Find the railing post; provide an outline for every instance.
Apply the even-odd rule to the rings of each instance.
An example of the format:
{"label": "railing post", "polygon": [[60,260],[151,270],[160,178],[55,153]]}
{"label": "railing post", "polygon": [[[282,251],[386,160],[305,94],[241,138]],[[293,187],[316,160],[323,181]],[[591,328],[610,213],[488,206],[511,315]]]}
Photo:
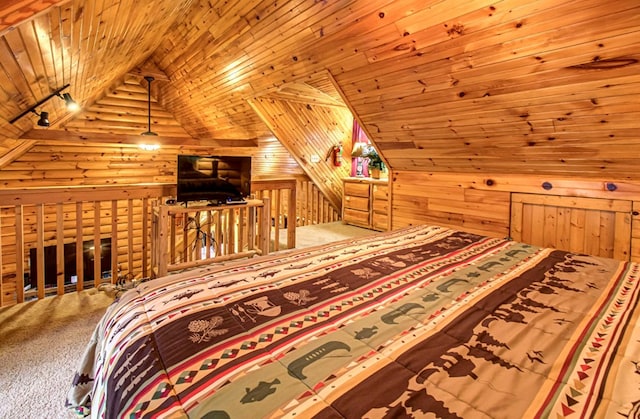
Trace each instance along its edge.
{"label": "railing post", "polygon": [[111,200],[111,258],[110,264],[111,276],[111,283],[114,284],[118,281],[118,226],[118,203],[116,200]]}
{"label": "railing post", "polygon": [[23,206],[18,204],[15,208],[16,244],[16,293],[17,303],[21,303],[24,302],[24,256],[25,258],[24,249],[24,229]]}
{"label": "railing post", "polygon": [[82,291],[84,284],[84,277],[83,254],[83,244],[84,236],[83,224],[82,201],[77,201],[76,204],[76,274],[77,278],[76,289],[78,292]]}
{"label": "railing post", "polygon": [[45,272],[44,249],[44,204],[37,204],[35,208],[36,210],[36,243],[37,265],[36,269],[37,275],[37,295],[38,299],[43,299],[45,296]]}
{"label": "railing post", "polygon": [[[260,235],[259,243],[260,241],[260,250],[262,251],[262,255],[265,255],[269,253],[270,243],[270,229],[271,225],[270,220],[270,211],[271,213],[270,199],[266,196],[263,200],[262,220],[259,224],[260,230],[259,237]],[[277,236],[275,240],[278,240]]]}
{"label": "railing post", "polygon": [[94,201],[93,205],[94,213],[94,222],[93,220],[94,228],[93,242],[94,252],[94,262],[93,267],[94,285],[95,289],[99,287],[101,283],[101,247],[101,201]]}
{"label": "railing post", "polygon": [[296,236],[297,214],[297,182],[292,182],[292,186],[289,192],[288,208],[287,235],[287,242],[288,248],[292,249],[296,247]]}
{"label": "railing post", "polygon": [[168,262],[167,258],[168,244],[168,237],[167,232],[169,217],[169,206],[159,205],[158,229],[157,227],[158,234],[157,241],[156,239],[157,247],[156,251],[157,253],[157,276],[160,277],[167,275],[167,270]]}
{"label": "railing post", "polygon": [[64,284],[65,277],[64,254],[64,212],[63,203],[56,203],[56,255],[57,275],[56,279],[57,295],[64,295],[65,291]]}

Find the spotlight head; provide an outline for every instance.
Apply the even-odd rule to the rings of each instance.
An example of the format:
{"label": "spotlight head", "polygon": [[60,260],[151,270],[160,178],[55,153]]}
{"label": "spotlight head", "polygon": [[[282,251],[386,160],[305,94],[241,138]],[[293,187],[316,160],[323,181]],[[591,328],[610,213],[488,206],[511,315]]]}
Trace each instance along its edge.
{"label": "spotlight head", "polygon": [[38,126],[47,127],[51,126],[50,125],[50,121],[48,119],[49,112],[44,112],[44,111],[39,114],[40,117],[37,123]]}
{"label": "spotlight head", "polygon": [[67,110],[71,111],[75,111],[79,109],[79,105],[74,101],[69,93],[64,93],[63,96]]}

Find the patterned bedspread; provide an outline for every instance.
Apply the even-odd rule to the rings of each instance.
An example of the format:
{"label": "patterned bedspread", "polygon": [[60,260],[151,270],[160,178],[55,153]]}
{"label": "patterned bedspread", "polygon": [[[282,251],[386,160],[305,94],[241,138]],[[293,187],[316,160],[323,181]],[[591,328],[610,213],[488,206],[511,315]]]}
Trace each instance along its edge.
{"label": "patterned bedspread", "polygon": [[372,417],[514,418],[533,417],[637,417],[640,410],[640,337],[638,300],[640,265],[558,251],[436,227],[422,226],[229,264],[220,265],[150,281],[124,294],[107,312],[94,333],[68,395],[68,405],[78,413],[107,418],[166,417],[216,418],[277,417],[359,418]]}

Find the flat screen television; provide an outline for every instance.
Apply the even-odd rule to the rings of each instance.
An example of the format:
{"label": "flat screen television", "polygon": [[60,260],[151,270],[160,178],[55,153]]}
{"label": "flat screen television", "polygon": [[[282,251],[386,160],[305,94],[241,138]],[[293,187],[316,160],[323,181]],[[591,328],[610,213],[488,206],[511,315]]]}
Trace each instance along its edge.
{"label": "flat screen television", "polygon": [[[44,247],[44,265],[45,287],[55,287],[57,284],[57,245],[53,245]],[[77,282],[76,257],[76,243],[66,243],[63,248],[64,262],[64,281],[65,285],[71,284]],[[94,240],[87,240],[83,242],[83,273],[85,283],[90,283],[93,287],[94,277]],[[111,277],[111,238],[102,238],[100,248],[100,255],[101,277],[104,279]],[[33,289],[37,288],[37,266],[38,258],[36,249],[32,248],[30,251],[29,261],[30,265],[28,281],[25,281],[25,286],[30,285]]]}
{"label": "flat screen television", "polygon": [[202,201],[208,201],[214,204],[221,204],[231,201],[236,202],[242,200],[250,195],[251,187],[251,156],[212,156],[178,155],[177,162],[177,194],[176,198],[177,202]]}

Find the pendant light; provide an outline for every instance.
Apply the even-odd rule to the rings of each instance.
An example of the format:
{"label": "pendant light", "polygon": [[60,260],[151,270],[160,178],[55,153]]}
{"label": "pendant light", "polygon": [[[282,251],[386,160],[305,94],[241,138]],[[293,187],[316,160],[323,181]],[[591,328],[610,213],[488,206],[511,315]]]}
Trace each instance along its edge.
{"label": "pendant light", "polygon": [[141,135],[146,136],[157,136],[158,134],[154,132],[151,131],[151,82],[155,79],[151,76],[144,76],[145,80],[147,80],[148,84],[148,130],[145,132],[141,133]]}

